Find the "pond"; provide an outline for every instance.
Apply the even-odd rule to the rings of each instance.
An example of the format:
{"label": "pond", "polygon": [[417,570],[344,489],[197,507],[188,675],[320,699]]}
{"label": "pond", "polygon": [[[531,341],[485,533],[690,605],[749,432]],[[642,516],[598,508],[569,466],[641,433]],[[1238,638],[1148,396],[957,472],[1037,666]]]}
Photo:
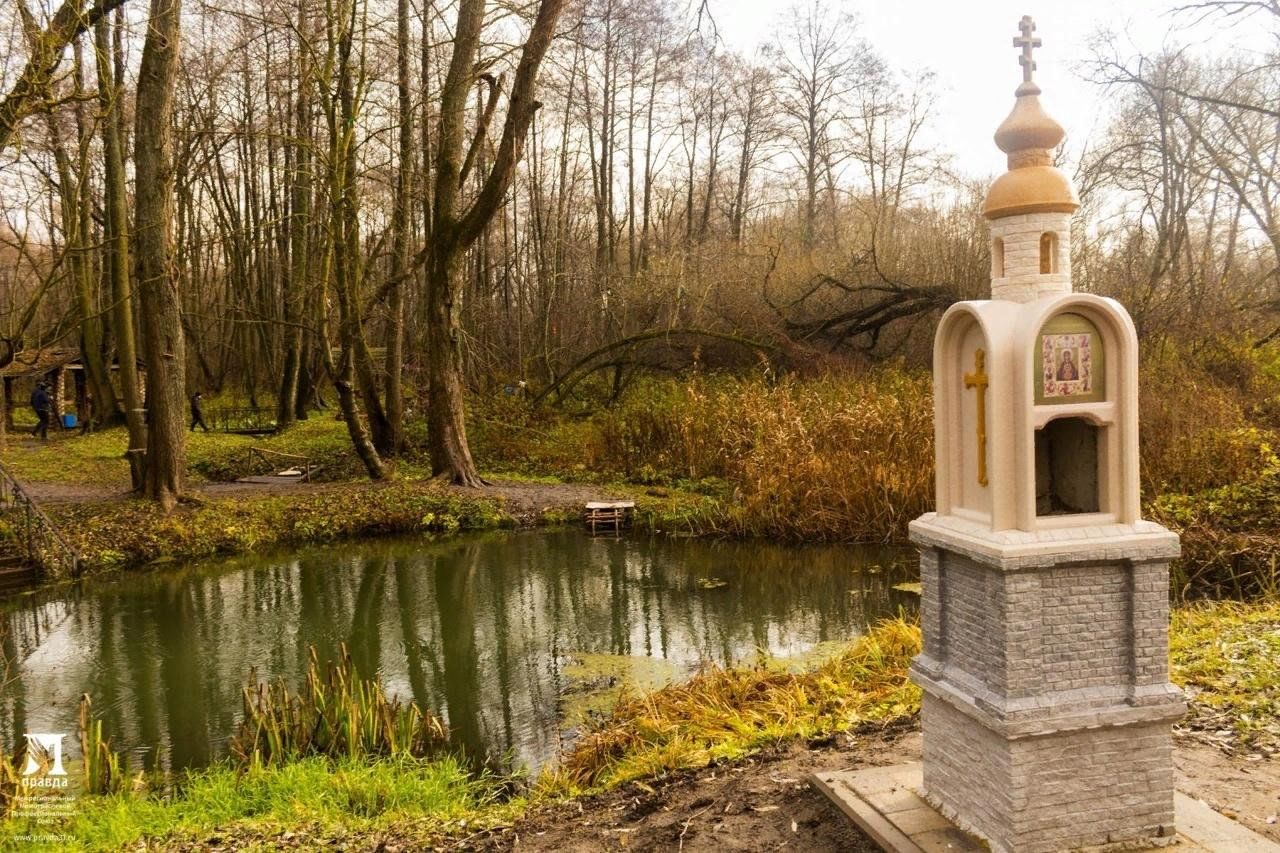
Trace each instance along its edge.
{"label": "pond", "polygon": [[647,687],[687,675],[703,663],[752,662],[760,651],[777,658],[812,657],[855,637],[878,618],[916,607],[915,595],[893,588],[908,577],[915,563],[904,549],[841,546],[801,547],[664,538],[591,537],[582,531],[499,533],[439,540],[380,540],[223,560],[101,579],[16,599],[0,609],[9,680],[0,689],[0,743],[8,750],[27,732],[76,732],[79,696],[88,692],[116,748],[128,754],[130,767],[191,767],[222,756],[241,714],[241,691],[251,674],[301,685],[311,645],[327,660],[345,643],[362,674],[377,674],[388,691],[445,717],[457,747],[534,769],[556,757],[575,727],[625,681]]}

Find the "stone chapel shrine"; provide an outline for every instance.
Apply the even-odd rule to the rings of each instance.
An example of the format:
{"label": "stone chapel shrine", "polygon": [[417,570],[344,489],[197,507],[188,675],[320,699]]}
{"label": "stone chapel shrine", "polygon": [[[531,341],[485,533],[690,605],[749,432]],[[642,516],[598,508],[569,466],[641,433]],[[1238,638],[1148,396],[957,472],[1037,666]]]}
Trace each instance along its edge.
{"label": "stone chapel shrine", "polygon": [[1131,318],[1117,301],[1071,290],[1071,218],[1079,203],[1070,181],[1050,160],[1065,131],[1043,109],[1033,74],[1034,23],[1024,16],[1014,45],[1021,48],[1022,81],[1012,110],[994,135],[1009,168],[992,184],[985,201],[992,257],[991,299],[958,303],[943,316],[934,341],[936,510],[911,523],[911,538],[921,552],[923,651],[913,662],[911,677],[923,690],[923,796],[941,812],[1000,851],[1046,851],[1107,844],[1166,843],[1174,837],[1174,776],[1170,725],[1184,713],[1183,697],[1168,677],[1168,561],[1180,552],[1177,535],[1140,517],[1138,433],[1138,344]]}

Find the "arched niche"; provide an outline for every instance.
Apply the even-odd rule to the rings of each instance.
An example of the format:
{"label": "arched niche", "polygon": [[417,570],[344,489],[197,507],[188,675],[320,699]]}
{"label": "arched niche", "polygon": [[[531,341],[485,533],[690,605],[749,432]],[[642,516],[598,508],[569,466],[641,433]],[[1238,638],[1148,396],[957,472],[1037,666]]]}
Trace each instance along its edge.
{"label": "arched niche", "polygon": [[1017,303],[998,301],[956,303],[942,316],[935,339],[934,354],[936,499],[939,514],[952,515],[999,529],[1013,526],[1012,477],[1010,398],[1015,383],[1011,357],[1012,332],[1020,307]]}
{"label": "arched niche", "polygon": [[1058,516],[1102,512],[1104,507],[1100,475],[1100,448],[1103,444],[1102,427],[1085,417],[1054,418],[1035,432],[1035,493],[1037,517]]}
{"label": "arched niche", "polygon": [[1056,232],[1046,231],[1041,234],[1039,241],[1039,271],[1041,275],[1055,274],[1059,271],[1058,252],[1058,236]]}
{"label": "arched niche", "polygon": [[1016,348],[1021,376],[1016,444],[1018,486],[1018,528],[1029,530],[1050,527],[1120,523],[1131,524],[1139,520],[1137,374],[1137,338],[1130,317],[1116,301],[1088,294],[1070,294],[1025,305]]}

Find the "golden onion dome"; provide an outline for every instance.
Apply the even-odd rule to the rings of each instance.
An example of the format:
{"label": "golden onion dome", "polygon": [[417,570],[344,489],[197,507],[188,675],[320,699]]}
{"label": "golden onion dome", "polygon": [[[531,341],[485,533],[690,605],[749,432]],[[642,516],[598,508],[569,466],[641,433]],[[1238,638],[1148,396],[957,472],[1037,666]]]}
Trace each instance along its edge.
{"label": "golden onion dome", "polygon": [[1022,37],[1014,39],[1014,45],[1024,48],[1020,59],[1025,79],[1015,92],[1015,106],[994,134],[995,143],[1008,156],[1008,171],[999,177],[988,190],[983,213],[990,219],[1022,214],[1048,212],[1072,212],[1079,207],[1078,196],[1066,175],[1052,165],[1051,151],[1063,140],[1065,133],[1061,125],[1046,113],[1039,101],[1041,90],[1031,79],[1035,65],[1031,58],[1031,48],[1039,45],[1041,40],[1030,37],[1035,25],[1028,16],[1021,21]]}

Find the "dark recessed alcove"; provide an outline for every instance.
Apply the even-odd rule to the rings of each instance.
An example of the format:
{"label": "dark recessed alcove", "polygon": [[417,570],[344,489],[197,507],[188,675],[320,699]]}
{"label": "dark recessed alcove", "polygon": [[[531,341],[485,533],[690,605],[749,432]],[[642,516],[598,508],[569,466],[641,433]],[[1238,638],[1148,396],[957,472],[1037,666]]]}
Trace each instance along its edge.
{"label": "dark recessed alcove", "polygon": [[1035,433],[1036,509],[1037,516],[1048,516],[1100,512],[1098,469],[1099,428],[1081,418],[1071,417],[1052,420]]}

